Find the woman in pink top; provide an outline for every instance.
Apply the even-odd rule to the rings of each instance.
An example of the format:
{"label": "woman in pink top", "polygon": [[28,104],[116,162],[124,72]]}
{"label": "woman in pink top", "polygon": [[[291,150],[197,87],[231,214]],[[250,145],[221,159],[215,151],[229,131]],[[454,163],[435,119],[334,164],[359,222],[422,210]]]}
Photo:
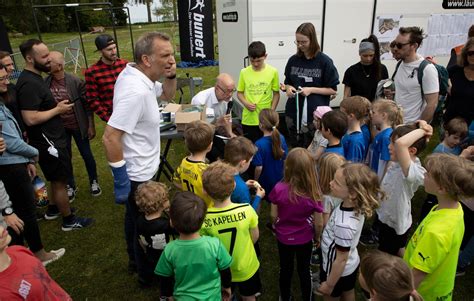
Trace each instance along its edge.
{"label": "woman in pink top", "polygon": [[296,255],[297,269],[299,276],[302,294],[302,301],[311,300],[312,293],[311,282],[310,263],[313,244],[318,245],[322,229],[322,212],[321,193],[319,187],[315,164],[309,151],[302,148],[295,148],[289,152],[285,163],[283,181],[276,184],[269,197],[272,203],[271,208],[271,216],[273,221],[277,239],[280,262],[280,272],[279,283],[281,300],[291,300],[291,282],[294,258]]}

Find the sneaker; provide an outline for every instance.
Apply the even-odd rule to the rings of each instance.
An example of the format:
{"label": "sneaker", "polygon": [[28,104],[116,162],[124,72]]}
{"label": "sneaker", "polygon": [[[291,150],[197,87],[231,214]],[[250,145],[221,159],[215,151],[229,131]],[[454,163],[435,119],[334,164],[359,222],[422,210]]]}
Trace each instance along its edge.
{"label": "sneaker", "polygon": [[55,255],[53,258],[52,258],[48,260],[42,261],[43,266],[47,266],[48,264],[57,260],[62,257],[65,253],[66,250],[64,248],[60,248],[62,249],[54,250],[49,251]]}
{"label": "sneaker", "polygon": [[89,218],[85,218],[79,217],[76,216],[72,222],[67,224],[66,225],[63,221],[62,228],[62,230],[65,231],[78,230],[86,227],[91,225],[93,223],[93,219]]}
{"label": "sneaker", "polygon": [[458,264],[456,271],[456,277],[460,276],[464,276],[466,273],[466,267],[460,267]]}
{"label": "sneaker", "polygon": [[91,184],[90,191],[91,191],[91,195],[95,197],[100,196],[102,191],[97,181],[98,180],[93,180]]}
{"label": "sneaker", "polygon": [[[44,219],[49,220],[53,220],[61,216],[61,214],[57,208],[58,207],[48,207],[48,208],[45,214],[44,215]],[[70,209],[72,214],[74,214],[76,212],[76,208],[72,207]],[[56,209],[51,209],[54,208]],[[38,218],[37,219],[38,221]]]}
{"label": "sneaker", "polygon": [[76,188],[70,187],[72,186],[67,185],[67,192],[69,200],[69,203],[72,203],[75,199],[75,198],[77,191],[77,186]]}
{"label": "sneaker", "polygon": [[360,240],[360,244],[367,247],[368,246],[375,246],[378,242],[378,240],[376,236],[372,234],[368,234],[366,235],[361,235]]}

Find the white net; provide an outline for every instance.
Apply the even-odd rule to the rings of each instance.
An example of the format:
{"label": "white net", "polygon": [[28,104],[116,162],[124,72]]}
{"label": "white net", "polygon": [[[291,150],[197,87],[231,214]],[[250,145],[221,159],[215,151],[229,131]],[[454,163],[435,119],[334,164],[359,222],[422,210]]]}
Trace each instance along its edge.
{"label": "white net", "polygon": [[[84,57],[81,48],[80,38],[75,38],[70,40],[56,43],[52,44],[47,44],[50,51],[54,50],[63,53],[65,60],[65,68],[67,71],[76,73],[81,70],[84,64]],[[24,59],[20,52],[15,52],[11,56],[15,64],[15,70],[12,76],[12,80],[16,80],[23,69],[24,69],[25,63]]]}

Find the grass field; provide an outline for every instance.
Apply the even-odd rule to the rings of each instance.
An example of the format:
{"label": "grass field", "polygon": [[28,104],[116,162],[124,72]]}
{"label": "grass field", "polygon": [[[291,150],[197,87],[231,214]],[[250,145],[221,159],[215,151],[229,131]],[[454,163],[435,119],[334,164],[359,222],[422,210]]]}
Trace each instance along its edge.
{"label": "grass field", "polygon": [[[99,179],[103,192],[101,196],[94,198],[90,196],[86,171],[77,149],[74,149],[73,164],[79,191],[73,206],[78,209],[78,215],[92,217],[96,220],[92,227],[80,231],[64,232],[60,231],[60,221],[41,221],[40,225],[44,244],[47,249],[66,248],[66,254],[62,259],[48,266],[49,274],[76,300],[157,300],[159,292],[156,288],[143,290],[138,287],[135,275],[127,274],[127,265],[128,259],[126,253],[123,226],[124,206],[114,205],[112,177],[105,158],[101,138],[105,124],[96,117],[97,136],[91,143],[97,164]],[[262,252],[261,265],[261,276],[264,290],[260,300],[278,300],[278,256],[275,238],[264,225],[269,219],[269,208],[265,203],[260,218],[260,229],[261,233],[260,244]],[[466,276],[456,279],[454,300],[472,300],[474,296],[474,274],[471,269]],[[212,86],[219,67],[205,67],[197,69],[178,69],[178,76],[185,77],[185,74],[202,77],[204,88]],[[179,43],[177,28],[168,24],[160,25],[154,24],[140,27],[133,26],[134,40],[142,33],[153,30],[165,31],[172,35],[175,42]],[[118,33],[121,57],[131,59],[131,43],[128,37],[128,28],[119,28]],[[182,141],[174,140],[168,158],[173,167],[177,166],[186,153]],[[89,65],[98,59],[94,44],[95,35],[85,35],[84,40]],[[43,34],[43,40],[48,44],[68,40],[77,36],[74,32],[60,34]],[[413,200],[414,229],[419,215],[419,210],[425,197],[421,188]],[[14,50],[24,40],[32,36],[11,40]],[[432,139],[427,150],[421,155],[425,157],[436,144],[438,139]],[[295,300],[301,300],[295,274],[294,289]],[[357,296],[359,300],[364,300],[358,289]],[[189,94],[185,91],[184,99],[189,101]],[[360,252],[364,254],[365,248],[361,247]],[[169,184],[163,177],[162,181]]]}

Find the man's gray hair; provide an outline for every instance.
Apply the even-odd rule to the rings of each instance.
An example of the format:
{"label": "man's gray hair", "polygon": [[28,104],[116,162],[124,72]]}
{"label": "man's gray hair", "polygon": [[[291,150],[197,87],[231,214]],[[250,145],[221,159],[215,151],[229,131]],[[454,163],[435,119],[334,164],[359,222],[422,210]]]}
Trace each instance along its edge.
{"label": "man's gray hair", "polygon": [[156,39],[160,39],[166,41],[170,41],[170,37],[167,34],[159,32],[150,32],[141,36],[138,40],[135,45],[134,55],[134,59],[137,64],[142,62],[142,57],[143,55],[147,55],[149,56],[153,54],[153,44],[155,40]]}

